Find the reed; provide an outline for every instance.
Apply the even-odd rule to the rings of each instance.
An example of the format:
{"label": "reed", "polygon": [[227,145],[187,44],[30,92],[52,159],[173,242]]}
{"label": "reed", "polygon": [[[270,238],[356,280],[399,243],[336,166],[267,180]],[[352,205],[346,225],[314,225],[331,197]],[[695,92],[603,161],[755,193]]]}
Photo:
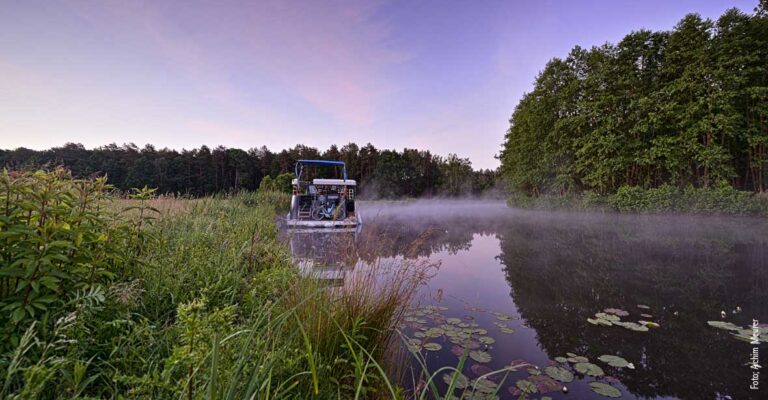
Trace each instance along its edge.
{"label": "reed", "polygon": [[[0,224],[2,260],[17,260],[40,249],[29,238],[45,245],[73,242],[51,261],[61,271],[84,271],[78,282],[60,282],[60,289],[53,290],[44,311],[40,308],[0,330],[5,348],[0,356],[0,379],[3,383],[1,398],[63,398],[249,399],[346,398],[390,399],[408,397],[391,371],[404,359],[393,361],[387,350],[398,344],[397,325],[415,293],[433,266],[413,259],[377,258],[373,246],[343,248],[342,254],[353,266],[343,287],[326,288],[317,277],[298,275],[275,224],[288,195],[280,193],[242,193],[199,199],[155,197],[149,189],[136,191],[130,200],[113,195],[103,180],[93,182],[73,179],[64,171],[3,174],[1,195],[5,217]],[[39,224],[34,231],[24,228],[43,214],[55,217],[50,224]],[[89,268],[96,260],[103,275],[92,281]],[[17,291],[2,292],[1,301],[12,304]],[[5,262],[0,268],[5,275],[14,271]],[[48,286],[34,284],[33,290],[48,290]],[[28,278],[32,281],[43,279],[39,273]]]}
{"label": "reed", "polygon": [[[370,373],[374,365],[387,364],[386,350],[391,348],[397,338],[396,329],[419,286],[425,282],[434,266],[427,262],[419,260],[387,259],[376,258],[372,263],[359,260],[346,269],[343,286],[327,287],[322,278],[311,271],[293,282],[284,303],[298,316],[294,321],[295,328],[306,332],[320,373],[326,378],[324,385],[331,387],[341,394],[361,393],[369,396],[369,391],[382,391],[388,382],[378,375]],[[341,246],[338,250],[345,254],[351,254],[355,250]]]}

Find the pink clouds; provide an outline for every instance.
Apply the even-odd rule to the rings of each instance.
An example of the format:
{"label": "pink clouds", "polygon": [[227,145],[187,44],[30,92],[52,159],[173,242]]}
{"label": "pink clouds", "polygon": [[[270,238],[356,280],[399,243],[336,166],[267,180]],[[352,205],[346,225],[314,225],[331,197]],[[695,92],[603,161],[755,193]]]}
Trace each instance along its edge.
{"label": "pink clouds", "polygon": [[339,1],[328,4],[314,1],[296,2],[269,1],[265,2],[225,2],[205,3],[192,7],[163,7],[154,2],[143,4],[128,2],[113,3],[94,14],[93,4],[75,6],[91,23],[123,25],[118,29],[133,31],[174,69],[186,74],[205,96],[236,107],[241,97],[254,95],[246,92],[230,76],[258,75],[260,79],[274,80],[319,111],[330,115],[341,123],[361,127],[369,125],[374,121],[376,105],[391,91],[391,84],[381,74],[387,65],[404,60],[404,55],[386,47],[388,25],[372,18],[376,8],[372,3]]}

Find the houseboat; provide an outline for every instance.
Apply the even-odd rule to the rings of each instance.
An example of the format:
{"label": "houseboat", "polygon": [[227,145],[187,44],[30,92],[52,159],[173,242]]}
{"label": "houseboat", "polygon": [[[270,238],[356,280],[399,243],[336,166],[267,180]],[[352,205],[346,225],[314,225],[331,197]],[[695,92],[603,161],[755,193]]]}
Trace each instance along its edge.
{"label": "houseboat", "polygon": [[[295,165],[295,177],[292,181],[292,194],[290,210],[287,216],[287,225],[292,228],[311,229],[320,229],[325,230],[329,228],[338,229],[354,230],[361,225],[361,218],[355,207],[356,181],[347,178],[347,173],[344,161],[316,160],[298,160]],[[305,167],[315,167],[316,171],[321,167],[329,167],[341,172],[341,178],[314,178]]]}

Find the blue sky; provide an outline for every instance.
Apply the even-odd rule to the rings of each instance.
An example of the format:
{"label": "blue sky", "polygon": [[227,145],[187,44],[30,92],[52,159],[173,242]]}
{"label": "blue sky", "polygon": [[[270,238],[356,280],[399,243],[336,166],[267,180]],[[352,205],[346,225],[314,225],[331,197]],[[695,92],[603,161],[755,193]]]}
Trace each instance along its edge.
{"label": "blue sky", "polygon": [[620,40],[625,34],[638,29],[669,30],[689,11],[714,19],[732,6],[751,13],[757,1],[405,1],[383,2],[349,1],[20,1],[0,0],[0,148],[30,147],[38,150],[77,141],[88,147],[129,142],[181,149],[204,145],[249,148],[263,145],[275,151],[301,143],[325,149],[330,143],[369,142],[380,148],[422,148],[442,155],[453,153],[470,158],[476,168],[493,168],[514,106],[550,57],[564,57],[574,45],[587,47]]}

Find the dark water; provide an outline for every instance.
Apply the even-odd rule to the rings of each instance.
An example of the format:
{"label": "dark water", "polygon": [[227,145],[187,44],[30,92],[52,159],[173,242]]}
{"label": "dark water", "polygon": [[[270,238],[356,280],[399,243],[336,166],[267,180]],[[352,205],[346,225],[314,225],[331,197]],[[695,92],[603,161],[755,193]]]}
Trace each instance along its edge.
{"label": "dark water", "polygon": [[[291,241],[296,259],[314,259],[314,268],[325,269],[330,283],[341,284],[354,264],[374,262],[378,257],[399,260],[428,260],[439,264],[435,274],[421,289],[404,330],[407,335],[446,323],[447,318],[459,318],[465,326],[474,323],[496,341],[486,349],[492,360],[481,364],[469,358],[463,372],[468,378],[524,360],[540,369],[554,365],[574,371],[575,381],[555,385],[569,389],[533,394],[527,398],[581,399],[606,398],[592,391],[589,382],[601,381],[621,390],[621,398],[740,399],[768,399],[768,367],[761,373],[759,390],[750,390],[752,371],[748,366],[754,346],[758,349],[762,364],[768,365],[768,347],[764,342],[758,346],[734,339],[728,331],[709,326],[706,321],[723,319],[746,328],[755,319],[768,324],[768,221],[760,219],[552,213],[510,210],[497,202],[429,202],[404,205],[396,203],[372,203],[360,205],[365,223],[360,233],[295,235]],[[651,320],[661,326],[641,333],[618,326],[595,326],[586,321],[608,307],[628,311],[623,321]],[[421,350],[431,371],[459,363],[449,336],[419,339],[442,346],[438,351]],[[585,357],[604,371],[604,376],[592,377],[575,372],[572,363],[553,361],[569,353]],[[527,367],[506,377],[497,394],[503,399],[518,398],[515,382],[532,379]],[[354,256],[340,261],[334,248],[343,235],[358,246]],[[634,369],[612,367],[597,359],[602,355],[617,355],[634,364]],[[437,313],[423,312],[423,305],[441,306]],[[546,383],[548,378],[532,378],[546,392]],[[503,333],[496,324],[508,326],[515,333]],[[442,378],[437,378],[438,387],[445,388]],[[503,375],[491,378],[499,384]]]}

